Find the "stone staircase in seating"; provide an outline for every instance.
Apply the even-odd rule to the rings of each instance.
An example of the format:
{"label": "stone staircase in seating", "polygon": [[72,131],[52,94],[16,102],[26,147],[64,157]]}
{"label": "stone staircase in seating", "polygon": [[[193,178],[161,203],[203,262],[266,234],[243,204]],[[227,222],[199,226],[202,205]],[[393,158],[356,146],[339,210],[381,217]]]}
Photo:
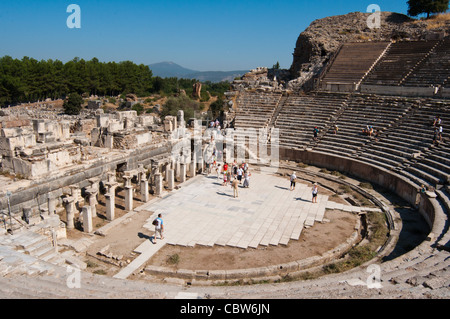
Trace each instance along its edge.
{"label": "stone staircase in seating", "polygon": [[431,53],[440,41],[434,40],[428,41],[401,41],[392,44],[384,55],[368,75],[362,83],[370,85],[391,85],[396,86],[400,85],[410,72],[421,64]]}
{"label": "stone staircase in seating", "polygon": [[305,96],[297,95],[292,95],[287,99],[274,122],[274,127],[279,128],[279,143],[280,147],[296,149],[304,149],[314,142],[313,137],[313,129],[317,126],[321,132],[326,131],[344,106],[349,94],[329,93],[324,93],[318,92],[317,94]]}
{"label": "stone staircase in seating", "polygon": [[346,108],[334,122],[339,128],[338,133],[334,134],[333,126],[329,128],[313,147],[313,150],[318,151],[331,153],[342,156],[356,156],[361,149],[362,149],[374,139],[361,133],[370,124],[380,135],[388,130],[408,112],[410,105],[400,98],[373,96],[361,94],[354,94],[348,99]]}

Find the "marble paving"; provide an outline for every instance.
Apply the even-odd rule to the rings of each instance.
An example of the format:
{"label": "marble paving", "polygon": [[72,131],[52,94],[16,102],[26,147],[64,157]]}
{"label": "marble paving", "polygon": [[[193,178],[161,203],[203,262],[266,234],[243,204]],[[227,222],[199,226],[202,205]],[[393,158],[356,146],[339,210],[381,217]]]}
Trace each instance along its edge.
{"label": "marble paving", "polygon": [[165,227],[164,240],[159,240],[154,244],[147,240],[134,251],[142,254],[116,276],[120,278],[125,278],[147,260],[165,244],[186,246],[193,247],[197,245],[208,246],[215,245],[237,247],[244,249],[272,245],[287,245],[290,240],[298,240],[305,226],[313,226],[315,222],[321,222],[326,209],[338,209],[353,212],[360,212],[360,207],[348,206],[329,201],[327,196],[319,193],[317,203],[312,203],[311,186],[297,182],[295,190],[289,191],[290,183],[288,179],[262,172],[253,172],[250,178],[250,188],[239,186],[238,197],[234,198],[231,186],[222,186],[222,180],[214,175],[207,176],[199,175],[185,183],[181,184],[181,188],[168,193],[163,198],[141,205],[136,210],[145,210],[155,212],[144,226],[153,235],[154,228],[152,221],[161,212]]}

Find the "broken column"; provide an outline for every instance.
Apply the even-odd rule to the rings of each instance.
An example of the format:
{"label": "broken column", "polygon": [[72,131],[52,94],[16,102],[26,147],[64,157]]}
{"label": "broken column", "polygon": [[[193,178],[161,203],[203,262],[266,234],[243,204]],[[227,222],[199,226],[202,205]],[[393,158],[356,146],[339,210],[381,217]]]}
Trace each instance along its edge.
{"label": "broken column", "polygon": [[64,197],[63,201],[66,211],[67,229],[73,229],[74,227],[75,203],[75,199],[71,196],[69,196],[65,198]]}
{"label": "broken column", "polygon": [[92,211],[91,206],[83,206],[82,208],[83,226],[83,231],[87,233],[91,233],[93,230],[93,225],[92,218],[93,214]]}
{"label": "broken column", "polygon": [[177,115],[177,120],[178,124],[177,127],[181,127],[182,128],[186,127],[186,124],[184,118],[184,111],[182,110],[178,110]]}
{"label": "broken column", "polygon": [[73,198],[74,198],[74,202],[75,204],[79,203],[82,199],[81,193],[81,189],[76,185],[71,185],[69,186],[70,190],[70,193]]}
{"label": "broken column", "polygon": [[90,187],[85,190],[85,191],[88,197],[88,203],[91,208],[91,211],[92,215],[96,216],[96,209],[97,199],[98,189],[97,189],[94,187]]}
{"label": "broken column", "polygon": [[49,196],[48,199],[48,207],[49,215],[52,215],[56,213],[56,199],[54,199]]}
{"label": "broken column", "polygon": [[116,182],[116,172],[114,171],[110,171],[108,172],[107,173],[107,181],[110,182]]}

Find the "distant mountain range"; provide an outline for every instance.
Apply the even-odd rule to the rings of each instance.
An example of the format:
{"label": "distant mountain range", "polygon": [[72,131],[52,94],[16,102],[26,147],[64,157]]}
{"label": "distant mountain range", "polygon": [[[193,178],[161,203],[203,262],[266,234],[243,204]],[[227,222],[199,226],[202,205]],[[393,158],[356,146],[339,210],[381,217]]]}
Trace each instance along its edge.
{"label": "distant mountain range", "polygon": [[229,82],[233,81],[236,77],[240,77],[250,70],[224,71],[198,71],[185,68],[173,62],[161,62],[159,63],[150,64],[149,67],[152,70],[153,76],[158,76],[163,78],[170,77],[174,77],[188,79],[196,79],[200,81],[209,81],[214,82],[229,81]]}

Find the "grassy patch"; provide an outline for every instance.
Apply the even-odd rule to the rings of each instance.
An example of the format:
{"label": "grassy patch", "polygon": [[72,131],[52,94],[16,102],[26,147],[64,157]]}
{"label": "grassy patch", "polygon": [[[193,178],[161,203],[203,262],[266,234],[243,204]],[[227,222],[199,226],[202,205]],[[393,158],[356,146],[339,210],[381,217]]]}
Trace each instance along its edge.
{"label": "grassy patch", "polygon": [[343,176],[342,173],[341,173],[337,171],[332,171],[330,174],[334,176],[340,177]]}
{"label": "grassy patch", "polygon": [[373,189],[373,188],[372,184],[366,182],[362,182],[358,185],[361,187],[367,189]]}
{"label": "grassy patch", "polygon": [[349,250],[344,258],[335,262],[324,265],[320,271],[312,272],[307,272],[298,277],[298,279],[305,280],[317,278],[324,275],[343,272],[363,264],[375,257],[377,253],[377,248],[383,245],[387,239],[388,234],[388,230],[386,222],[386,217],[384,213],[369,212],[367,215],[367,219],[370,231],[369,242],[363,245],[357,245]]}
{"label": "grassy patch", "polygon": [[105,271],[106,270],[100,269],[95,271],[92,273],[99,275],[105,275],[108,273]]}
{"label": "grassy patch", "polygon": [[94,268],[98,267],[98,264],[91,260],[88,260],[86,263],[87,267],[90,268]]}
{"label": "grassy patch", "polygon": [[179,263],[180,259],[179,255],[178,254],[174,254],[170,256],[169,256],[167,260],[167,263],[171,265],[177,265]]}
{"label": "grassy patch", "polygon": [[352,191],[351,187],[347,185],[340,185],[337,191],[337,194],[341,195],[344,194],[351,193]]}

